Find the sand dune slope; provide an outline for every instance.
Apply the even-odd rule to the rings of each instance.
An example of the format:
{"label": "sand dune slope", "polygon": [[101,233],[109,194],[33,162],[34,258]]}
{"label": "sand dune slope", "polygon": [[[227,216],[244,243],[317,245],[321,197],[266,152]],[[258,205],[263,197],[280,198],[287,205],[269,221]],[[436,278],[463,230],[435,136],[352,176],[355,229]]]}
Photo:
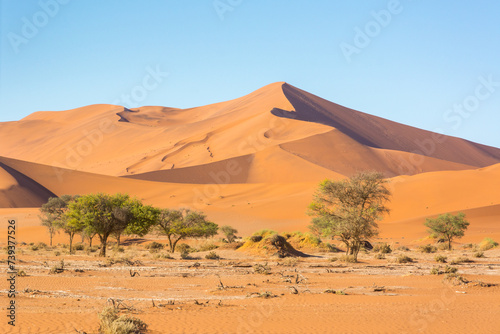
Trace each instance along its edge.
{"label": "sand dune slope", "polygon": [[35,181],[25,175],[6,165],[0,162],[0,207],[6,208],[29,207],[39,207],[46,202],[48,198],[55,195],[50,191]]}
{"label": "sand dune slope", "polygon": [[[443,136],[397,123],[340,106],[282,82],[269,85],[240,98],[211,105],[187,109],[156,107],[145,107],[131,109],[110,105],[95,105],[59,112],[37,112],[17,122],[0,123],[0,155],[58,167],[114,176],[127,175],[165,181],[210,183],[205,176],[231,159],[248,160],[242,168],[250,173],[250,179],[234,178],[233,182],[265,182],[270,176],[254,175],[256,170],[274,170],[271,161],[294,167],[293,180],[305,182],[339,174],[350,175],[359,170],[370,168],[384,172],[386,176],[407,175],[431,171],[468,169],[482,167],[500,162],[500,150],[452,137]],[[188,172],[202,175],[185,177]],[[262,156],[270,157],[267,161]],[[150,174],[159,171],[163,173]]]}
{"label": "sand dune slope", "polygon": [[[263,228],[271,228],[284,231],[297,230],[307,230],[310,219],[306,212],[318,182],[300,182],[236,183],[226,184],[222,183],[196,184],[146,181],[59,169],[48,166],[6,158],[0,158],[1,164],[32,180],[34,184],[49,190],[46,195],[81,194],[100,192],[110,193],[125,192],[142,199],[147,203],[163,207],[189,207],[206,212],[210,218],[219,224],[229,224],[238,228],[241,233],[250,233]],[[426,217],[435,216],[442,213],[464,210],[475,210],[473,223],[499,231],[500,212],[490,209],[500,204],[498,190],[500,186],[500,163],[489,167],[473,170],[434,172],[392,178],[389,183],[393,196],[390,204],[391,214],[380,223],[382,230],[386,235],[421,233],[426,232],[423,223]],[[417,222],[413,230],[402,231],[396,226],[410,220]],[[12,207],[11,203],[3,198],[0,202],[0,207],[7,208]],[[251,180],[251,171],[247,177]]]}

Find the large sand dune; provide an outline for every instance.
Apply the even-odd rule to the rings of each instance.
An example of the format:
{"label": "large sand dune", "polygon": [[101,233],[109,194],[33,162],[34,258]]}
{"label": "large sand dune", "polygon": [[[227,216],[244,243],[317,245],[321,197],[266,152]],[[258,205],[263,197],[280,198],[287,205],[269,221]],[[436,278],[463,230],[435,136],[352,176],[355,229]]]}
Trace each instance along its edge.
{"label": "large sand dune", "polygon": [[[203,174],[205,167],[212,168],[214,163],[250,155],[255,160],[249,159],[244,168],[251,174],[251,169],[276,168],[258,158],[273,152],[284,165],[295,166],[298,157],[308,162],[299,166],[294,178],[309,180],[311,175],[319,175],[315,179],[333,175],[327,171],[319,172],[317,166],[344,175],[350,175],[358,170],[370,167],[391,176],[441,170],[467,169],[481,167],[500,162],[500,150],[452,137],[442,136],[349,109],[322,99],[285,83],[274,83],[235,100],[189,109],[146,107],[131,109],[109,105],[96,105],[59,112],[37,112],[19,121],[0,124],[0,155],[8,157],[71,169],[109,175],[142,175],[147,179],[171,181],[179,178],[180,182],[192,182],[189,178],[180,177],[176,169],[203,165],[204,167],[185,171]],[[254,175],[251,183],[267,180]],[[210,181],[196,176],[193,180],[204,183]],[[166,172],[153,176],[149,173],[160,170]],[[283,150],[292,154],[285,157]]]}
{"label": "large sand dune", "polygon": [[[37,112],[17,122],[0,123],[0,192],[0,208],[38,207],[51,195],[126,192],[149,203],[163,207],[190,207],[204,211],[216,222],[236,226],[244,234],[263,228],[274,228],[280,230],[305,229],[309,221],[306,211],[319,181],[326,178],[341,179],[363,169],[382,171],[390,180],[394,196],[391,204],[392,214],[381,223],[383,233],[391,236],[391,226],[398,232],[397,222],[421,221],[439,213],[473,210],[478,220],[494,224],[492,217],[498,217],[498,210],[492,208],[500,204],[498,194],[500,175],[500,149],[474,143],[458,138],[439,135],[346,108],[325,100],[285,83],[271,84],[245,96],[230,101],[188,109],[157,107],[126,108],[110,105],[96,105],[58,112]],[[419,224],[419,228],[410,234],[417,236],[425,229]]]}

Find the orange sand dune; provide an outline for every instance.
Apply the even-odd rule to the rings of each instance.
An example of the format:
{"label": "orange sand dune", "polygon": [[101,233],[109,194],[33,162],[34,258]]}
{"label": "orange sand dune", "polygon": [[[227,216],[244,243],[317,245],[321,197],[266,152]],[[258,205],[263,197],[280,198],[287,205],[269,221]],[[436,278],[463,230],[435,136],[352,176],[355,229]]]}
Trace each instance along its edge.
{"label": "orange sand dune", "polygon": [[[239,184],[186,184],[138,180],[94,174],[83,172],[56,169],[52,167],[0,157],[0,162],[30,178],[56,195],[101,192],[111,193],[125,192],[142,199],[147,203],[163,207],[189,207],[206,212],[211,219],[221,225],[226,224],[234,226],[243,234],[249,234],[259,229],[270,228],[281,231],[306,230],[310,220],[306,213],[308,204],[310,204],[318,182],[257,183]],[[397,238],[406,236],[413,239],[425,231],[424,223],[426,217],[434,216],[441,213],[468,210],[474,213],[471,220],[471,230],[475,226],[482,226],[478,231],[500,231],[500,227],[497,222],[500,218],[498,210],[490,208],[500,205],[498,194],[500,175],[500,164],[489,167],[473,170],[424,173],[412,176],[403,176],[390,179],[390,187],[394,195],[390,204],[391,214],[380,224],[383,235]],[[413,229],[406,229],[399,226],[399,222],[406,223],[400,226],[407,226],[408,221],[414,221]],[[8,203],[1,202],[2,207],[8,207]]]}
{"label": "orange sand dune", "polygon": [[[109,105],[96,105],[59,112],[37,112],[17,122],[0,123],[0,155],[59,167],[109,175],[140,175],[146,179],[185,182],[207,183],[206,175],[229,159],[238,159],[249,155],[257,159],[254,168],[242,166],[252,172],[275,168],[269,162],[278,160],[285,166],[294,166],[293,179],[304,182],[338,174],[349,175],[367,167],[384,172],[386,176],[409,175],[429,171],[467,169],[482,167],[500,162],[500,150],[452,137],[442,136],[349,109],[325,100],[285,83],[279,82],[264,87],[243,97],[220,103],[188,109],[149,107],[130,109]],[[270,178],[261,173],[244,182],[266,182]],[[202,175],[185,177],[186,172]],[[195,169],[179,171],[174,170],[189,167]],[[258,156],[269,156],[268,162]],[[297,164],[297,156],[305,162]],[[281,177],[280,182],[289,180]],[[292,154],[285,155],[283,150]],[[150,174],[159,171],[163,173]]]}

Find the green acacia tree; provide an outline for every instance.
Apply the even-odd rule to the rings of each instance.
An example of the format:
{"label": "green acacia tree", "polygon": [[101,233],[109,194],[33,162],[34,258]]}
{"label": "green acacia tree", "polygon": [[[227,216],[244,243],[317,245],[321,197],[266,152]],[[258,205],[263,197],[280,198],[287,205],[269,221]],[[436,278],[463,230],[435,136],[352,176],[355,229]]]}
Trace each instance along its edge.
{"label": "green acacia tree", "polygon": [[70,255],[72,252],[72,246],[74,235],[82,230],[69,225],[65,215],[68,208],[70,202],[78,198],[78,196],[62,195],[63,196],[49,198],[48,202],[42,205],[40,210],[42,214],[40,217],[42,222],[42,225],[47,227],[50,235],[50,244],[52,247],[52,240],[53,236],[57,231],[61,230],[69,236],[69,247]]}
{"label": "green acacia tree", "polygon": [[152,207],[142,208],[142,203],[136,199],[132,199],[126,194],[117,194],[111,195],[99,193],[81,196],[76,200],[70,203],[66,215],[69,224],[75,228],[84,230],[89,234],[96,233],[99,237],[101,244],[100,256],[106,256],[107,241],[110,235],[121,234],[130,227],[130,231],[146,234],[149,229],[155,223],[156,216],[150,211],[155,211]]}
{"label": "green acacia tree", "polygon": [[191,237],[193,238],[208,237],[217,235],[218,225],[212,222],[208,221],[203,213],[189,210],[190,209],[173,210],[169,209],[165,209],[161,211],[155,228],[158,233],[167,236],[169,243],[170,252],[174,253],[177,243],[182,239]]}
{"label": "green acacia tree", "polygon": [[316,234],[331,238],[338,237],[346,246],[346,255],[353,255],[355,262],[363,242],[370,239],[378,234],[378,226],[376,222],[382,218],[390,210],[384,205],[390,198],[390,192],[386,187],[386,181],[381,173],[375,172],[364,172],[355,175],[348,179],[337,181],[326,180],[321,183],[314,197],[314,201],[310,204],[308,213],[313,217],[310,229]]}
{"label": "green acacia tree", "polygon": [[424,225],[429,228],[428,231],[433,238],[441,238],[447,241],[448,245],[448,249],[451,250],[452,246],[451,244],[453,239],[463,237],[465,232],[470,224],[465,218],[465,214],[460,211],[457,215],[453,215],[448,213],[441,215],[434,219],[427,218]]}

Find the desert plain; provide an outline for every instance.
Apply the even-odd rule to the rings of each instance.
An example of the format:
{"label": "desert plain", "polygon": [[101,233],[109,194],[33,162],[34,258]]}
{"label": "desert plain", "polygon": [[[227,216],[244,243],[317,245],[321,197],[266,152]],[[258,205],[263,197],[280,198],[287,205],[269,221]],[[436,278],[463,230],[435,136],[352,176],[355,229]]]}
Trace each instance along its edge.
{"label": "desert plain", "polygon": [[[0,327],[2,333],[99,333],[99,314],[107,305],[147,323],[149,333],[498,333],[500,326],[500,248],[482,247],[484,238],[500,241],[500,149],[396,123],[337,105],[281,81],[234,100],[188,109],[149,106],[133,109],[110,105],[96,105],[58,112],[36,112],[19,121],[0,123],[0,195],[1,247],[7,247],[7,221],[16,220],[16,327],[7,324],[8,282],[3,279],[0,300],[5,315]],[[100,258],[86,240],[75,254],[68,254],[66,234],[56,234],[51,248],[46,228],[40,225],[39,208],[49,197],[95,193],[127,193],[149,204],[164,208],[187,207],[204,212],[212,222],[237,228],[240,244],[258,230],[269,229],[284,235],[296,231],[306,233],[311,220],[306,210],[320,181],[327,179],[339,180],[368,169],[384,173],[391,193],[390,212],[379,223],[379,235],[369,241],[374,245],[389,245],[391,252],[361,251],[358,263],[342,262],[343,246],[339,240],[321,240],[334,246],[330,248],[292,243],[305,256],[280,258],[257,247],[235,247],[222,241],[220,235],[207,240],[185,240],[195,250],[184,260],[176,253],[148,249],[151,242],[166,244],[164,236],[150,234],[143,237],[123,237],[121,247],[111,245],[106,258]],[[423,222],[444,213],[464,212],[470,224],[463,238],[453,241],[453,250],[445,250],[430,237]],[[2,264],[7,279],[7,253],[3,251]],[[446,257],[446,263],[436,261],[437,256]],[[205,258],[213,251],[219,258]]]}

